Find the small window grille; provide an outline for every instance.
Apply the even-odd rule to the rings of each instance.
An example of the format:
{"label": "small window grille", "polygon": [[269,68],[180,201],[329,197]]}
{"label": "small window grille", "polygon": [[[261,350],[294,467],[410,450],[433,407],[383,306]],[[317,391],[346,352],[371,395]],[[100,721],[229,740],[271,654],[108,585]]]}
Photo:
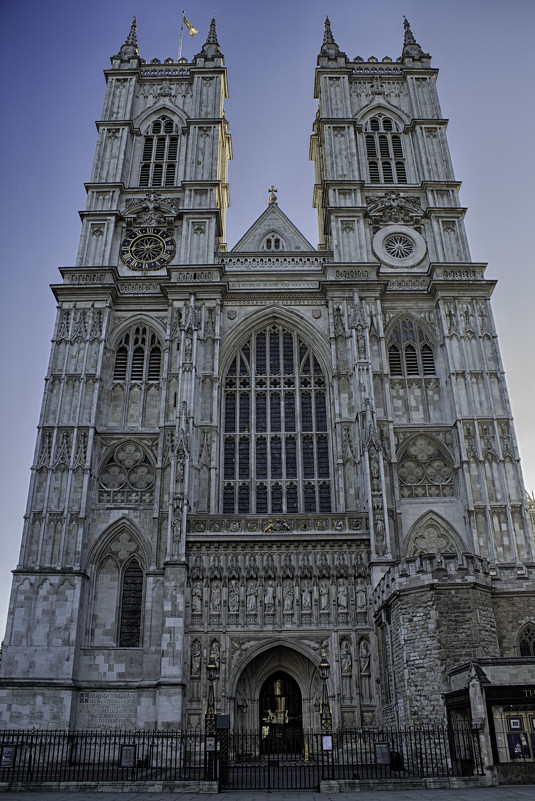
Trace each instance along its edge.
{"label": "small window grille", "polygon": [[370,178],[371,183],[380,183],[379,167],[377,162],[369,162]]}
{"label": "small window grille", "polygon": [[[366,138],[366,146],[368,158],[376,158],[377,154],[375,140],[373,136],[369,135]],[[144,156],[144,158],[150,158],[150,156]]]}
{"label": "small window grille", "polygon": [[424,344],[421,351],[423,370],[423,375],[435,375],[435,368],[433,352],[430,346],[426,344]]}
{"label": "small window grille", "polygon": [[273,251],[277,251],[284,250],[284,245],[282,240],[278,234],[272,233],[265,238],[261,247],[262,250]]}
{"label": "small window grille", "polygon": [[402,376],[402,368],[400,351],[396,346],[392,345],[389,349],[388,353],[389,359],[389,364],[390,374],[393,376]]}
{"label": "small window grille", "polygon": [[114,380],[125,380],[126,376],[128,361],[128,349],[124,344],[117,349],[116,356],[114,375]]}
{"label": "small window grille", "polygon": [[121,608],[119,642],[119,647],[139,647],[141,636],[142,603],[143,589],[143,572],[138,561],[134,558],[128,565],[123,575],[121,601]]}
{"label": "small window grille", "polygon": [[392,166],[390,162],[383,162],[382,164],[383,178],[384,183],[393,183],[393,177]]}

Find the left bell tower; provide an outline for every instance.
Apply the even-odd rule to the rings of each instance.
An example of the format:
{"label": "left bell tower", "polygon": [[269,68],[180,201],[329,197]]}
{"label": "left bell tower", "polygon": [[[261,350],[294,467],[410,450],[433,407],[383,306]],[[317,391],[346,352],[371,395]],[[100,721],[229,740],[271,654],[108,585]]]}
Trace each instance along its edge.
{"label": "left bell tower", "polygon": [[228,78],[213,19],[202,50],[191,59],[144,61],[139,55],[136,19],[125,41],[106,72],[106,92],[85,211],[76,265],[60,269],[64,281],[53,286],[58,308],[40,418],[19,562],[15,569],[0,677],[0,721],[9,728],[175,728],[181,725],[183,693],[185,564],[183,535],[188,504],[188,457],[194,427],[191,396],[196,382],[198,340],[216,317],[213,297],[208,312],[196,295],[195,276],[215,267],[216,253],[225,251],[225,215],[229,204],[227,165],[232,147],[223,108]]}

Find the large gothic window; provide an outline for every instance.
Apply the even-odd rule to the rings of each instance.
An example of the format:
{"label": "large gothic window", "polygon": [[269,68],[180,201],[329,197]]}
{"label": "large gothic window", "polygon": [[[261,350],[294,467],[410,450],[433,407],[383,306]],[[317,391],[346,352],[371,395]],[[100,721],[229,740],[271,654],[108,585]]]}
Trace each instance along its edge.
{"label": "large gothic window", "polygon": [[175,126],[172,120],[164,115],[157,120],[153,122],[148,133],[144,138],[139,184],[142,187],[175,186],[176,174],[178,147],[178,137]]}
{"label": "large gothic window", "polygon": [[409,318],[400,320],[391,332],[388,342],[388,352],[390,376],[435,376],[434,353],[430,342],[422,327]]}
{"label": "large gothic window", "polygon": [[365,142],[371,183],[407,183],[407,179],[403,146],[398,124],[389,117],[382,114],[378,114],[369,120],[365,127]]}
{"label": "large gothic window", "polygon": [[317,358],[297,334],[279,325],[272,325],[256,333],[240,350],[228,369],[224,383],[223,458],[223,512],[227,514],[310,513],[331,511],[331,498],[326,380]]}

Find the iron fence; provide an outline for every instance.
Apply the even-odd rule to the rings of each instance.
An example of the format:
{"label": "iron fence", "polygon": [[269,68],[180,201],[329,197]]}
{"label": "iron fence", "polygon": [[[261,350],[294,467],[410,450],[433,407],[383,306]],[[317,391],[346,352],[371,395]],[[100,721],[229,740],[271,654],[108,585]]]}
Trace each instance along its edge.
{"label": "iron fence", "polygon": [[222,789],[314,789],[324,779],[373,779],[392,780],[411,777],[424,778],[483,774],[479,740],[476,733],[468,729],[440,728],[362,729],[337,731],[332,734],[299,732],[265,739],[259,732],[218,732],[215,737],[200,732],[162,731],[45,731],[12,730],[0,732],[0,782],[38,784],[48,782],[137,782],[218,781]]}

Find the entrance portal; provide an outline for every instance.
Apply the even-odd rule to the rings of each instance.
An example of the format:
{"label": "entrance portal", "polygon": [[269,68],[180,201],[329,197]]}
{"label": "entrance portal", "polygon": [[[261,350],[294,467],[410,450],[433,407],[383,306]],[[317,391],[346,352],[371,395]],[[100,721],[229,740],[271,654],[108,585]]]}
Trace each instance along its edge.
{"label": "entrance portal", "polygon": [[284,745],[285,752],[300,752],[302,748],[303,738],[302,707],[301,693],[297,682],[289,675],[283,671],[277,671],[266,680],[261,688],[259,700],[260,727],[262,751],[272,753],[277,752],[277,744]]}

